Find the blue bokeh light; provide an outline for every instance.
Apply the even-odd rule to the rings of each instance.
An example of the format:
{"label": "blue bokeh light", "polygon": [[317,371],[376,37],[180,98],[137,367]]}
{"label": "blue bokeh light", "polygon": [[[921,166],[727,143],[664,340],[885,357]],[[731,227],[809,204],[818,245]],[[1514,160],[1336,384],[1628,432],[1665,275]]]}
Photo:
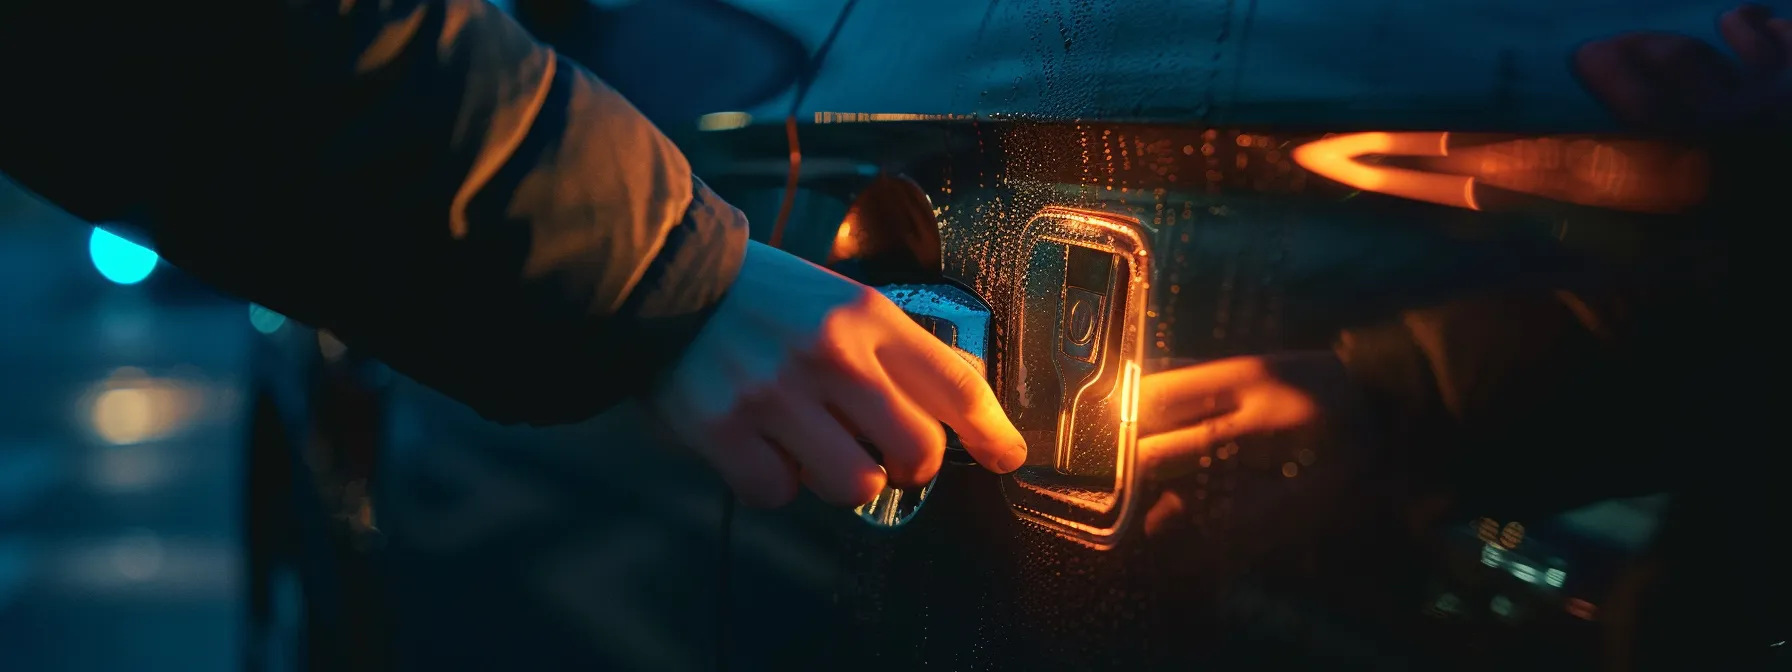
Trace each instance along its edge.
{"label": "blue bokeh light", "polygon": [[151,249],[96,227],[90,236],[89,245],[90,258],[100,274],[112,282],[123,285],[137,284],[150,276],[159,262],[159,256]]}
{"label": "blue bokeh light", "polygon": [[251,324],[258,332],[271,335],[280,330],[286,322],[286,318],[280,314],[257,304],[249,304],[249,317]]}

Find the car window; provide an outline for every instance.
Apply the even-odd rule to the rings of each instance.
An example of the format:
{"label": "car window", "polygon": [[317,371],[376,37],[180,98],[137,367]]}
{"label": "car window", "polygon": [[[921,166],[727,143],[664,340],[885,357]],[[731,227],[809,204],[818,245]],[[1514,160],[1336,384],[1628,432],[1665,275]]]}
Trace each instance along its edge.
{"label": "car window", "polygon": [[[838,41],[847,47],[830,56],[801,112],[1013,115],[1065,119],[1201,120],[1217,123],[1333,124],[1465,130],[1498,124],[1583,129],[1606,127],[1609,122],[1566,72],[1567,53],[1581,41],[1630,30],[1670,30],[1715,40],[1714,16],[1734,4],[1720,0],[1626,2],[1618,0],[1483,2],[1478,0],[1334,2],[1299,0],[1189,0],[1178,2],[991,2],[866,0],[856,3]],[[737,4],[784,26],[813,46],[821,42],[843,2],[790,3],[773,0],[735,0]],[[748,110],[759,118],[778,118],[789,108],[789,97]]]}

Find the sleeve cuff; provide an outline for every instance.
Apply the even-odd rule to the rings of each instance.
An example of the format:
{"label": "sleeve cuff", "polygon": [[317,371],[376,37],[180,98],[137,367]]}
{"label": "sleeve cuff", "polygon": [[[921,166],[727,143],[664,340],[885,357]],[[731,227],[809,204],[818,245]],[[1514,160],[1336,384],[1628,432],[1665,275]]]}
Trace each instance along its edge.
{"label": "sleeve cuff", "polygon": [[458,361],[455,377],[432,384],[475,408],[483,417],[502,424],[555,425],[586,421],[622,402],[644,393],[648,382],[672,365],[701,329],[739,272],[747,239],[747,219],[698,182],[691,203],[618,311],[596,318],[591,324],[543,323],[527,315],[509,329],[481,331],[503,339],[496,358],[465,358]]}
{"label": "sleeve cuff", "polygon": [[681,222],[668,231],[662,249],[645,271],[619,312],[622,317],[652,320],[707,313],[722,297],[737,275],[743,259],[748,238],[748,222],[743,214],[724,201],[699,180],[693,177],[692,199]]}
{"label": "sleeve cuff", "polygon": [[637,361],[656,374],[671,366],[700,331],[739,273],[749,236],[747,218],[693,176],[693,198],[681,222],[668,231],[664,244],[618,312],[620,320],[629,326],[631,341],[639,345]]}

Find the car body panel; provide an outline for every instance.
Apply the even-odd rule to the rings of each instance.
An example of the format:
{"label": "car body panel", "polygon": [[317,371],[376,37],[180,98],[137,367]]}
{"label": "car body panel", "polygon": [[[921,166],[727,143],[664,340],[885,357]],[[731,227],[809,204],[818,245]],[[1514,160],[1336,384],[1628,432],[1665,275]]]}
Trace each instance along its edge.
{"label": "car body panel", "polygon": [[[1173,2],[866,0],[856,2],[798,112],[806,120],[818,112],[1004,116],[1026,118],[1176,121],[1194,119],[1231,126],[1262,124],[1313,126],[1371,124],[1383,129],[1524,130],[1535,129],[1606,130],[1612,123],[1567,71],[1571,51],[1587,40],[1627,31],[1661,29],[1716,40],[1715,19],[1736,3],[1721,0],[1592,0],[1485,2],[1480,0],[1335,2],[1320,0],[1184,0]],[[813,46],[823,42],[847,1],[790,3],[779,0],[733,0],[735,4],[786,27]],[[757,119],[778,119],[790,111],[795,91],[748,110]]]}

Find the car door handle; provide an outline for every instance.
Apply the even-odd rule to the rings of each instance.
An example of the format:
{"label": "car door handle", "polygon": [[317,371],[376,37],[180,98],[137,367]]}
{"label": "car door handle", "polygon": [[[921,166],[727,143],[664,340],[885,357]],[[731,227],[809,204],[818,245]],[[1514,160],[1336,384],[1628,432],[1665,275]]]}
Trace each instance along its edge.
{"label": "car door handle", "polygon": [[[987,376],[990,332],[993,322],[990,306],[969,289],[949,281],[941,281],[924,284],[897,284],[878,287],[878,291],[923,327],[955,351],[981,374]],[[894,527],[907,522],[918,512],[933,486],[931,482],[924,487],[907,489],[887,488],[870,502],[854,510],[861,518],[877,526]],[[946,426],[946,461],[962,464],[976,464],[955,433]],[[861,441],[868,451],[881,460],[881,456],[874,445]]]}

